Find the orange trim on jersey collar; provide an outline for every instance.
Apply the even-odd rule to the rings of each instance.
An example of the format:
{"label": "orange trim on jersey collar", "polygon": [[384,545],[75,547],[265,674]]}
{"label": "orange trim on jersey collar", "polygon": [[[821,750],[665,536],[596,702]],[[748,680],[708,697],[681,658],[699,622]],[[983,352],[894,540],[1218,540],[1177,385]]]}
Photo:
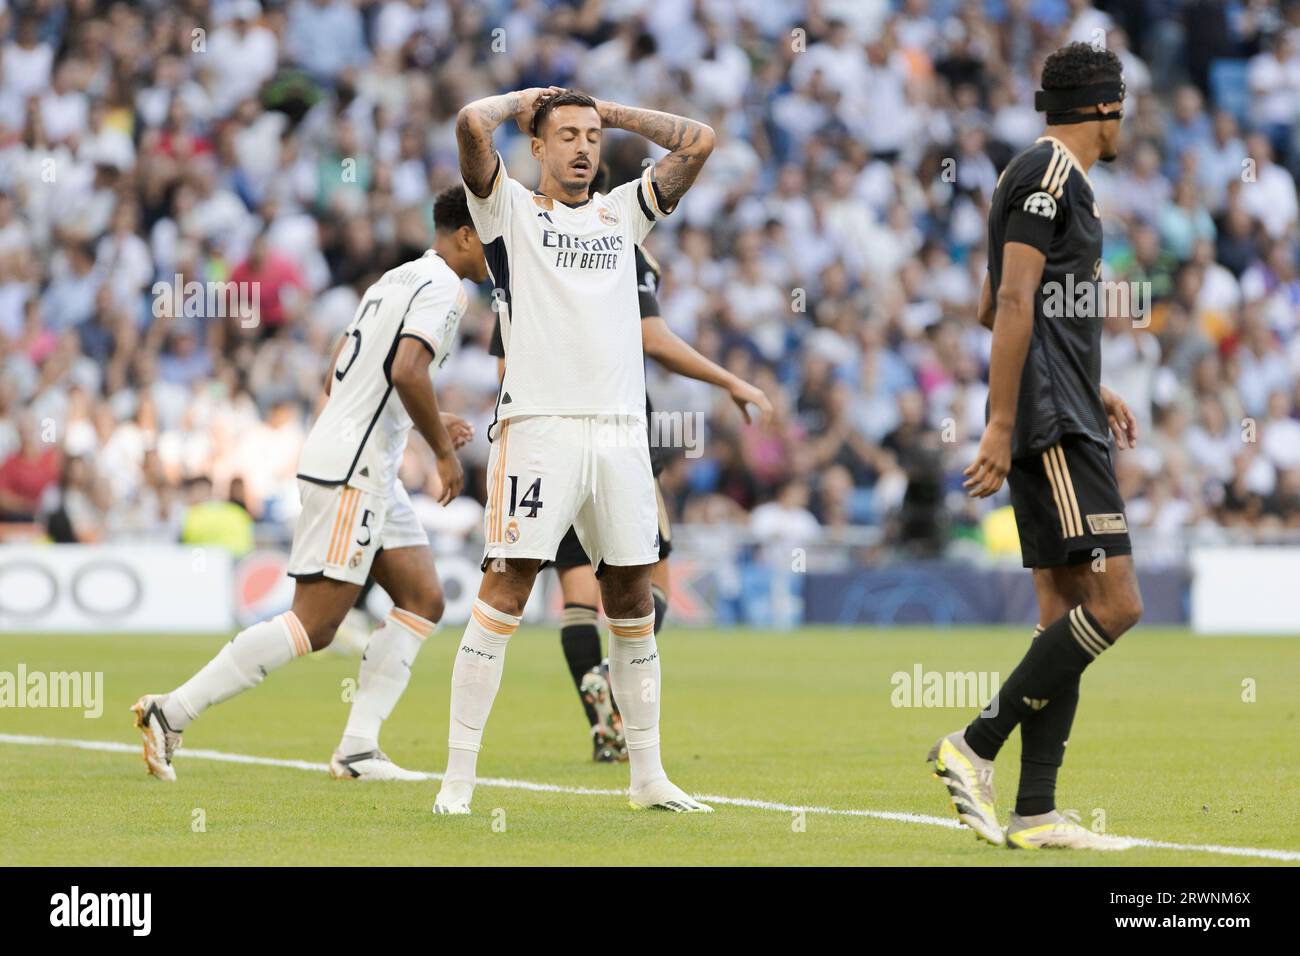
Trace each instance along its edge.
{"label": "orange trim on jersey collar", "polygon": [[532,195],[540,197],[565,206],[570,209],[579,209],[592,201],[592,198],[589,194],[588,198],[576,203],[568,203],[562,200],[551,197],[534,190]]}
{"label": "orange trim on jersey collar", "polygon": [[1062,151],[1066,157],[1088,183],[1091,188],[1092,184],[1087,172],[1074,154],[1067,145],[1055,137],[1050,135],[1045,135],[1038,138],[1036,142],[1048,141],[1052,143]]}

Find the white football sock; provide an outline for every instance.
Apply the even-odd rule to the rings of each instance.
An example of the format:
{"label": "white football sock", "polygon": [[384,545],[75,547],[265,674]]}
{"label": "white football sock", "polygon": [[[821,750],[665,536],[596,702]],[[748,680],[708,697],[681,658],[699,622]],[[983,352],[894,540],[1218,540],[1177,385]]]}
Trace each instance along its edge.
{"label": "white football sock", "polygon": [[628,751],[631,775],[631,788],[635,790],[657,779],[667,777],[661,762],[659,734],[661,678],[660,664],[654,632],[654,613],[639,618],[607,620],[610,632],[609,665],[611,690],[623,720],[623,730]]}
{"label": "white football sock", "polygon": [[498,611],[481,600],[476,600],[453,665],[450,712],[449,755],[445,782],[473,783],[476,778],[476,764],[484,727],[500,684],[508,640],[520,623],[521,618]]}
{"label": "white football sock", "polygon": [[305,628],[291,611],[241,631],[203,668],[169,695],[163,707],[164,717],[173,729],[181,731],[204,710],[258,684],[273,670],[312,650]]}
{"label": "white football sock", "polygon": [[403,609],[394,607],[381,626],[371,636],[360,665],[357,689],[339,751],[345,755],[354,755],[378,749],[378,737],[381,723],[388,718],[409,681],[413,664],[426,638],[436,631],[437,624]]}

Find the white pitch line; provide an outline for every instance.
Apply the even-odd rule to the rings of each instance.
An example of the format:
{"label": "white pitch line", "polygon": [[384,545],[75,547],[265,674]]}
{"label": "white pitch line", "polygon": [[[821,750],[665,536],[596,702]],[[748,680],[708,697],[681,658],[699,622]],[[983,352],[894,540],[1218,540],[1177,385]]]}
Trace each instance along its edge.
{"label": "white pitch line", "polygon": [[[905,812],[795,805],[749,798],[696,794],[697,799],[710,803],[785,813],[803,813],[865,818],[941,827],[949,829],[962,829],[962,824],[949,818]],[[1178,851],[1300,862],[1300,851],[1214,845],[1185,844],[1129,837],[1135,846]],[[329,769],[325,763],[231,753],[206,749],[181,749],[176,756],[221,762],[276,767],[326,773]],[[0,743],[35,746],[58,746],[112,753],[139,753],[140,745],[117,742],[5,734],[0,734]],[[626,790],[576,787],[505,778],[479,778],[478,785],[498,788],[584,796],[625,796]],[[420,772],[423,778],[433,781],[442,780],[442,773]]]}

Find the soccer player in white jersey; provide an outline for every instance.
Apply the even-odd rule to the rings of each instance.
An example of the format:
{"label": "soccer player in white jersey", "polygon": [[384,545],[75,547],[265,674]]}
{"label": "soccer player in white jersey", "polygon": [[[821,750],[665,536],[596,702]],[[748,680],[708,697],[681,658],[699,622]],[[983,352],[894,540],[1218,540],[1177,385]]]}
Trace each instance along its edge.
{"label": "soccer player in white jersey", "polygon": [[168,694],[144,695],[133,707],[149,772],[163,780],[175,780],[172,758],[186,727],[207,708],[259,684],[270,672],[303,655],[327,647],[371,571],[394,602],[394,609],[371,637],[360,667],[358,686],[343,738],[331,761],[331,774],[340,779],[422,779],[392,763],[378,746],[379,730],[406,686],[415,657],[443,614],[443,597],[428,540],[397,474],[412,424],[435,452],[444,505],[460,493],[464,475],[454,450],[472,437],[472,428],[457,416],[440,413],[433,386],[434,375],[447,361],[468,301],[462,280],[483,281],[487,275],[482,246],[471,221],[461,186],[440,194],[434,208],[435,240],[422,257],[390,270],[367,289],[350,325],[335,347],[325,382],[326,402],[301,452],[298,475],[302,509],[297,521],[288,572],[296,581],[292,610],[241,631],[199,672]]}
{"label": "soccer player in white jersey", "polygon": [[[471,215],[485,248],[499,304],[506,364],[492,429],[485,520],[485,573],[453,666],[448,766],[433,809],[436,813],[469,813],[482,734],[501,679],[508,640],[517,627],[542,561],[551,560],[571,524],[598,575],[610,632],[610,684],[621,706],[631,773],[630,805],[696,813],[710,810],[669,781],[659,755],[660,663],[655,641],[650,569],[658,560],[658,508],[646,436],[644,369],[634,252],[657,220],[670,213],[695,179],[713,147],[714,133],[707,125],[665,113],[635,109],[553,87],[487,97],[463,107],[457,118],[459,157]],[[643,135],[669,152],[638,179],[593,197],[590,186],[599,166],[603,131],[614,127]],[[510,118],[531,138],[531,150],[542,171],[536,192],[511,179],[492,141],[495,128]]]}

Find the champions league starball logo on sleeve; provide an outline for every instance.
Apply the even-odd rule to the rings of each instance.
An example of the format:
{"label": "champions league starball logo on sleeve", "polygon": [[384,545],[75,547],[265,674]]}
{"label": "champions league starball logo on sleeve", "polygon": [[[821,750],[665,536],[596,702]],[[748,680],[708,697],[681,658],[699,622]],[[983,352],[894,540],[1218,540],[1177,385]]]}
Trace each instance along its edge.
{"label": "champions league starball logo on sleeve", "polygon": [[1045,192],[1037,192],[1026,198],[1023,208],[1026,212],[1048,219],[1054,219],[1057,211],[1057,205],[1055,199],[1049,194]]}

